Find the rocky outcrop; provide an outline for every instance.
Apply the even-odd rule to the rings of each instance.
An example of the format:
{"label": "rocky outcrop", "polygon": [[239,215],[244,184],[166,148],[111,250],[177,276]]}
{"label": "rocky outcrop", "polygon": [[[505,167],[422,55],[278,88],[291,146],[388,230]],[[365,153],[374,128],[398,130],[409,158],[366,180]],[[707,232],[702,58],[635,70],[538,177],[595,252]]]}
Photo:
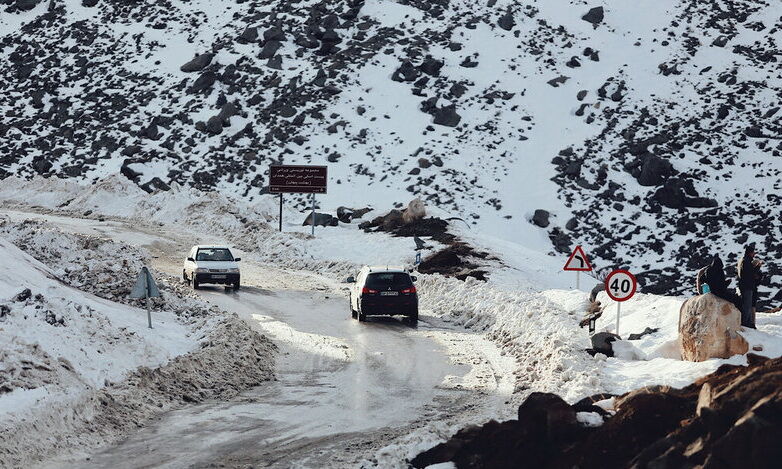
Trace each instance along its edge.
{"label": "rocky outcrop", "polygon": [[748,353],[748,342],[738,333],[741,329],[741,318],[739,310],[731,303],[710,293],[695,297],[685,301],[680,310],[679,327],[679,348],[683,360],[694,361],[702,361],[712,358],[728,358],[734,355]]}
{"label": "rocky outcrop", "polygon": [[420,198],[416,198],[411,201],[408,205],[407,209],[402,213],[402,220],[404,224],[409,224],[422,219],[426,216],[426,210],[424,202]]}
{"label": "rocky outcrop", "polygon": [[782,447],[778,443],[782,433],[782,370],[782,358],[771,360],[749,354],[749,366],[724,365],[715,372],[682,389],[675,389],[668,386],[649,386],[606,401],[614,396],[604,394],[592,396],[570,405],[554,394],[534,393],[520,406],[518,419],[500,423],[495,421],[461,430],[448,441],[420,454],[411,461],[412,467],[421,468],[438,463],[453,462],[460,468],[572,468],[591,469],[700,467],[705,468],[775,468],[782,459]]}

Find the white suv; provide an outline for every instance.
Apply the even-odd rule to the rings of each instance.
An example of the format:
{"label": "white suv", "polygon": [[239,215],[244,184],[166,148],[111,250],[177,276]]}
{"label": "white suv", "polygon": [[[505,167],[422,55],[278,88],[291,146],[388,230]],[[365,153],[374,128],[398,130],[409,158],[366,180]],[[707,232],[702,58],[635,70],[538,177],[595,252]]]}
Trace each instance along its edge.
{"label": "white suv", "polygon": [[418,318],[418,301],[417,290],[414,284],[416,277],[412,276],[402,267],[377,266],[373,267],[365,266],[360,271],[356,277],[349,277],[346,282],[355,284],[350,289],[350,309],[352,317],[364,322],[369,315],[403,315],[408,317],[413,324],[417,324]]}
{"label": "white suv", "polygon": [[199,245],[191,248],[184,263],[183,270],[183,279],[187,282],[192,282],[193,289],[198,289],[201,284],[218,284],[231,286],[237,291],[240,287],[240,273],[239,264],[240,258],[235,258],[227,246]]}

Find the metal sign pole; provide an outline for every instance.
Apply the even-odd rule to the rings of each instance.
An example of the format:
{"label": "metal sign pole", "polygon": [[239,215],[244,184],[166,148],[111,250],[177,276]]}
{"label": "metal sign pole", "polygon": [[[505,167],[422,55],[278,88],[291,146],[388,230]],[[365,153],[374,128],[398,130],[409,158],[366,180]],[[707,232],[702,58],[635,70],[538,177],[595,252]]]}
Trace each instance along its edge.
{"label": "metal sign pole", "polygon": [[619,334],[620,312],[621,306],[621,302],[617,302],[617,313],[616,326],[616,330],[615,332],[618,337]]}
{"label": "metal sign pole", "polygon": [[279,193],[280,198],[280,202],[279,219],[279,231],[282,232],[283,230],[283,193]]}
{"label": "metal sign pole", "polygon": [[148,317],[148,326],[151,330],[152,328],[151,315],[150,299],[148,295],[146,298],[146,306]]}
{"label": "metal sign pole", "polygon": [[148,318],[148,327],[152,330],[151,314],[150,287],[150,279],[147,273],[146,279],[145,298],[145,302]]}
{"label": "metal sign pole", "polygon": [[312,193],[312,222],[311,224],[312,226],[311,233],[313,237],[315,234],[315,195],[316,194]]}

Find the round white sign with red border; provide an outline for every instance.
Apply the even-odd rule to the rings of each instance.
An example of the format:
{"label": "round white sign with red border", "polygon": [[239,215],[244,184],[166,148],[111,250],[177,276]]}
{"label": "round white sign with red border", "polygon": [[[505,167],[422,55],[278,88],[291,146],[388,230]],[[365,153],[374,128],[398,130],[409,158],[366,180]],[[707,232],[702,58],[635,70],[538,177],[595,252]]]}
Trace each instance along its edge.
{"label": "round white sign with red border", "polygon": [[636,292],[637,288],[637,279],[633,274],[626,270],[621,269],[612,271],[605,279],[605,290],[608,296],[613,300],[619,302],[623,302],[632,298]]}

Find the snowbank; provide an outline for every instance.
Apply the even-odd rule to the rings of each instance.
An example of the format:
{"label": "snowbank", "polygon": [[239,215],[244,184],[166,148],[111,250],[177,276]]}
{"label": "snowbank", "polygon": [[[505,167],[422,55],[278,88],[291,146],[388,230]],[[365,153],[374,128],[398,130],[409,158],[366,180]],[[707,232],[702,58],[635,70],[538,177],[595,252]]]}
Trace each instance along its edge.
{"label": "snowbank", "polygon": [[[148,329],[146,311],[133,306],[126,296],[134,278],[128,274],[144,261],[144,253],[130,247],[90,237],[65,234],[38,222],[17,226],[0,219],[0,306],[0,467],[27,466],[31,461],[42,460],[61,450],[92,447],[115,439],[158,413],[186,402],[196,402],[210,397],[227,396],[272,378],[273,345],[236,317],[225,315],[196,299],[178,296],[176,287],[168,287],[163,276],[157,276],[165,296],[153,313],[153,329]],[[11,243],[7,237],[53,266],[46,265]]]}
{"label": "snowbank", "polygon": [[[631,359],[620,357],[606,358],[599,372],[606,393],[621,394],[651,384],[668,385],[679,388],[685,387],[701,377],[711,373],[724,364],[743,365],[747,363],[746,356],[737,356],[727,359],[713,359],[702,362],[688,362],[679,360],[677,340],[679,311],[685,298],[670,297],[642,294],[637,294],[633,299],[621,305],[620,334],[623,338],[632,333],[641,333],[647,328],[660,330],[629,342],[640,354]],[[749,342],[750,352],[771,358],[782,357],[782,313],[769,314],[757,314],[757,330],[743,329],[741,333]],[[607,309],[596,325],[598,331],[614,332],[616,327],[616,304],[602,292],[598,298]]]}

